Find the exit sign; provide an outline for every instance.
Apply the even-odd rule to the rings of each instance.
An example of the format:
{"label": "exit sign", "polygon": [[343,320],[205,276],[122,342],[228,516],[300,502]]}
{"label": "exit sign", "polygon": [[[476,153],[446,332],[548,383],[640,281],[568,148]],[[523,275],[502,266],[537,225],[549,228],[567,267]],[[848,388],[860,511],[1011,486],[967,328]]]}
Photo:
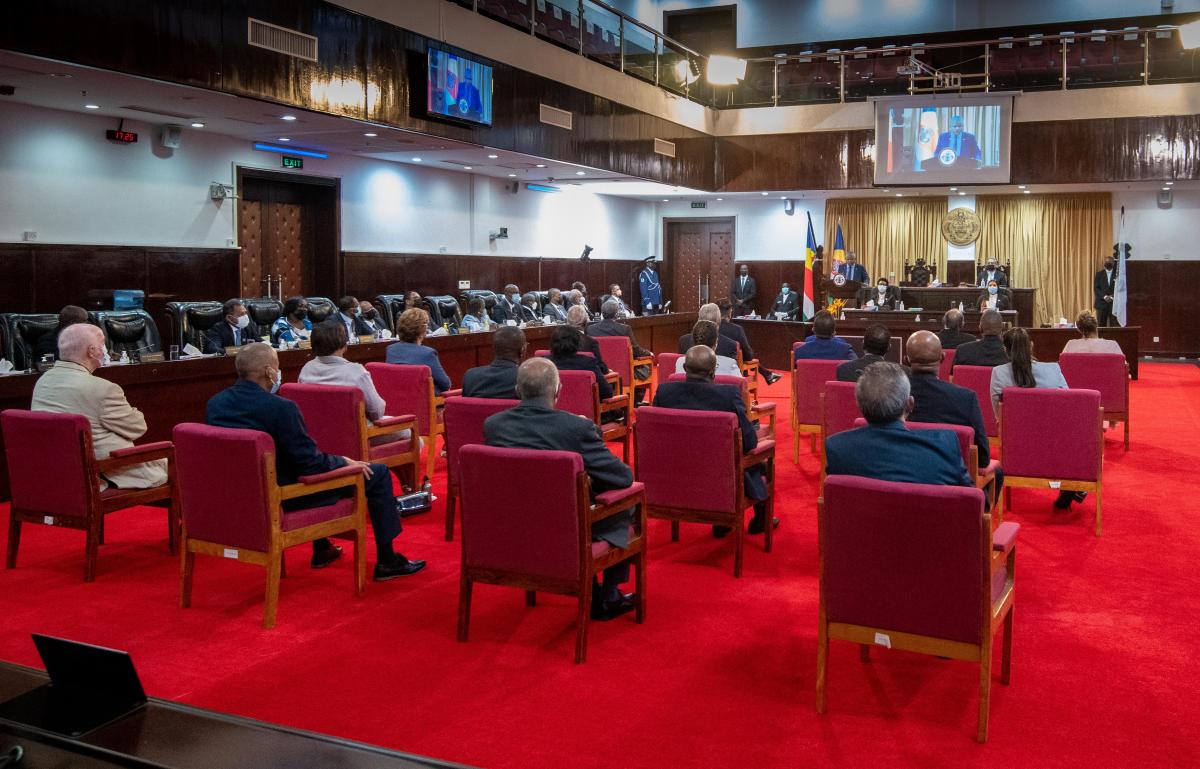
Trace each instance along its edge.
{"label": "exit sign", "polygon": [[294,156],[282,155],[282,167],[290,169],[303,169],[303,158]]}
{"label": "exit sign", "polygon": [[692,201],[691,204],[691,208],[696,209],[705,209],[708,204],[704,201]]}
{"label": "exit sign", "polygon": [[127,144],[136,143],[138,139],[138,134],[130,131],[116,130],[106,130],[105,134],[107,139],[114,142]]}

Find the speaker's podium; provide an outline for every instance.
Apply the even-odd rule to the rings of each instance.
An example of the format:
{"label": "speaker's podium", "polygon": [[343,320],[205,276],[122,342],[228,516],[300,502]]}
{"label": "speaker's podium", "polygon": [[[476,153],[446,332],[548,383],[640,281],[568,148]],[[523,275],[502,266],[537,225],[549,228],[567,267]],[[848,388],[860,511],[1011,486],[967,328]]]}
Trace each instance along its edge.
{"label": "speaker's podium", "polygon": [[823,278],[820,285],[820,295],[817,299],[817,308],[824,308],[828,306],[830,300],[842,300],[844,307],[853,308],[857,306],[857,295],[863,284],[858,281],[845,279],[841,274]]}

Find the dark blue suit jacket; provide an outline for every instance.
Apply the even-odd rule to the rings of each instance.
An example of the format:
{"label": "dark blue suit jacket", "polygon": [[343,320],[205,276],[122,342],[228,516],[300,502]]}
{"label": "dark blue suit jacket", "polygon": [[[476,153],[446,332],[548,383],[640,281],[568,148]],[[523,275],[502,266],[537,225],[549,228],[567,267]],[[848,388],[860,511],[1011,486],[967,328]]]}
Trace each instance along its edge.
{"label": "dark blue suit jacket", "polygon": [[835,263],[834,274],[841,274],[845,276],[847,280],[853,280],[862,283],[869,283],[869,274],[863,265],[859,263],[850,264],[846,262]]}
{"label": "dark blue suit jacket", "polygon": [[940,423],[973,427],[980,468],[985,468],[990,461],[989,445],[981,409],[977,397],[972,390],[940,380],[937,375],[914,370],[910,376],[911,392],[915,405],[908,419],[913,422]]}
{"label": "dark blue suit jacket", "polygon": [[598,356],[589,356],[577,354],[569,357],[557,357],[551,356],[551,360],[557,369],[562,370],[585,371],[594,372],[599,391],[599,397],[603,400],[613,396],[612,386],[605,377],[606,372],[602,371]]}
{"label": "dark blue suit jacket", "polygon": [[503,399],[517,399],[516,383],[518,364],[510,360],[497,358],[487,366],[474,367],[464,374],[462,389],[464,397]]}
{"label": "dark blue suit jacket", "polygon": [[[203,352],[208,354],[224,352],[225,347],[236,346],[234,329],[223,318],[219,323],[204,332],[205,343]],[[260,332],[258,327],[252,319],[246,328],[240,331],[241,345],[260,341]]]}
{"label": "dark blue suit jacket", "polygon": [[390,364],[424,365],[430,368],[435,388],[435,392],[439,394],[451,388],[451,381],[441,365],[436,351],[429,347],[407,342],[397,342],[388,346],[386,353],[386,362]]}
{"label": "dark blue suit jacket", "polygon": [[[978,144],[975,135],[964,131],[961,135],[961,144],[957,162],[966,161],[981,161],[981,152]],[[948,131],[940,133],[934,153],[935,158],[944,148],[952,147],[953,143],[952,134]]]}
{"label": "dark blue suit jacket", "polygon": [[852,475],[893,482],[974,487],[973,482],[964,465],[956,436],[951,432],[943,430],[909,430],[901,419],[885,425],[871,425],[835,434],[825,441],[827,475]]}
{"label": "dark blue suit jacket", "polygon": [[849,343],[837,337],[822,338],[811,335],[805,339],[804,345],[797,349],[795,355],[795,360],[813,359],[836,360],[854,360],[858,357]]}

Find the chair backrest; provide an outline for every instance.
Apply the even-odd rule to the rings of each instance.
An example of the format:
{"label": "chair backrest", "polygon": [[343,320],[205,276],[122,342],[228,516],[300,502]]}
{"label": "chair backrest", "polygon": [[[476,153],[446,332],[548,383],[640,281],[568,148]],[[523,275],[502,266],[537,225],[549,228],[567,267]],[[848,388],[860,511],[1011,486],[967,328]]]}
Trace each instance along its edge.
{"label": "chair backrest", "polygon": [[598,421],[598,386],[594,372],[566,370],[559,372],[561,388],[556,404],[557,409],[580,415],[594,421]]}
{"label": "chair backrest", "polygon": [[[884,356],[884,360],[896,363],[902,363],[902,343],[905,338],[894,334],[890,337],[888,351]],[[847,342],[860,358],[864,355],[864,336],[852,336],[839,334],[837,337]]]}
{"label": "chair backrest", "polygon": [[448,484],[457,485],[460,473],[459,466],[459,454],[464,447],[469,445],[484,444],[483,424],[489,416],[519,405],[520,401],[515,399],[497,399],[454,396],[446,399],[444,415],[445,434],[444,438],[447,454],[447,468]]}
{"label": "chair backrest", "polygon": [[670,377],[676,372],[677,364],[677,359],[684,357],[682,354],[665,352],[657,355],[657,364],[658,382],[663,382],[670,381]]}
{"label": "chair backrest", "polygon": [[426,435],[430,434],[430,427],[436,417],[434,413],[434,386],[430,367],[422,365],[396,364],[373,362],[365,365],[379,394],[387,404],[390,411],[397,414],[413,414],[417,416],[419,433]]}
{"label": "chair backrest", "polygon": [[0,412],[0,430],[4,435],[12,506],[28,511],[79,517],[86,515],[89,505],[91,476],[90,427],[88,419],[80,415],[11,409]]}
{"label": "chair backrest", "polygon": [[490,290],[476,289],[469,289],[463,291],[460,295],[460,299],[463,307],[465,308],[471,299],[478,296],[484,299],[485,310],[489,315],[496,303],[496,293]]}
{"label": "chair backrest", "polygon": [[57,326],[58,318],[57,314],[36,314],[10,313],[3,316],[6,329],[2,356],[12,362],[16,370],[24,370],[33,367],[35,363],[33,351],[40,337],[47,333],[53,334]]}
{"label": "chair backrest", "polygon": [[[731,386],[738,389],[748,413],[751,407],[750,393],[748,383],[748,379],[744,377],[728,375],[715,375],[713,379],[713,384]],[[673,382],[681,382],[686,381],[687,377],[686,373],[673,373],[668,377],[666,381]]]}
{"label": "chair backrest", "polygon": [[800,424],[820,425],[821,419],[821,410],[820,395],[823,391],[826,381],[836,381],[836,369],[843,361],[817,360],[802,359],[794,362],[793,395],[796,422]]}
{"label": "chair backrest", "polygon": [[324,297],[305,297],[309,307],[308,319],[315,325],[319,324],[337,312],[337,306],[331,299]]}
{"label": "chair backrest", "polygon": [[1003,449],[1003,462],[1005,475],[1089,481],[1099,480],[1103,452],[1103,436],[1100,415],[1101,406],[1100,393],[1095,390],[1024,388],[1010,387],[1002,391],[1000,436]]}
{"label": "chair backrest", "polygon": [[242,300],[252,320],[259,328],[261,333],[267,333],[276,320],[283,315],[283,304],[280,300],[273,298],[243,298]]}
{"label": "chair backrest", "polygon": [[102,311],[92,313],[92,321],[101,328],[105,335],[106,342],[114,357],[119,357],[123,351],[136,360],[142,354],[162,352],[162,347],[158,329],[149,313],[144,310]]}
{"label": "chair backrest", "polygon": [[639,481],[645,482],[648,505],[732,513],[737,506],[743,476],[740,471],[741,441],[737,416],[733,413],[685,410],[646,406],[638,408],[634,427],[636,454],[635,470]]}
{"label": "chair backrest", "polygon": [[1127,361],[1122,353],[1062,353],[1057,361],[1070,389],[1090,389],[1099,391],[1101,395],[1101,403],[1106,412],[1117,412],[1124,413],[1128,411],[1128,392],[1129,382]]}
{"label": "chair backrest", "polygon": [[395,331],[395,318],[402,310],[404,306],[404,294],[380,294],[375,296],[375,304],[381,320],[387,329]]}
{"label": "chair backrest", "polygon": [[939,368],[938,378],[944,381],[950,381],[951,377],[951,373],[956,353],[956,348],[943,350],[944,355]]}
{"label": "chair backrest", "polygon": [[821,555],[820,580],[827,620],[973,643],[984,639],[982,602],[989,599],[985,549],[990,545],[990,527],[984,525],[983,492],[974,488],[886,482],[861,477],[832,475],[826,478],[818,520]]}
{"label": "chair backrest", "polygon": [[614,336],[612,337],[594,337],[598,343],[601,357],[608,369],[618,374],[622,388],[632,387],[633,369],[632,363],[633,359],[632,348],[628,338],[623,336]]}
{"label": "chair backrest", "polygon": [[448,323],[454,328],[458,328],[462,322],[461,310],[457,301],[454,297],[447,295],[437,295],[435,296],[425,297],[425,302],[433,318],[441,325]]}
{"label": "chair backrest", "polygon": [[526,574],[565,580],[579,577],[583,542],[582,516],[580,490],[586,486],[582,457],[573,452],[497,448],[483,445],[467,445],[459,453],[462,527],[462,562],[465,566]]}
{"label": "chair backrest", "polygon": [[953,368],[952,380],[954,384],[970,389],[975,393],[982,413],[987,434],[991,438],[999,435],[995,411],[992,404],[990,388],[992,368],[985,366],[970,366],[960,365]]}
{"label": "chair backrest", "polygon": [[853,428],[856,420],[862,417],[855,396],[856,382],[827,381],[824,385],[822,408],[822,434],[824,438]]}
{"label": "chair backrest", "polygon": [[[912,430],[946,430],[954,433],[958,442],[964,466],[970,471],[972,467],[971,455],[974,445],[974,431],[972,427],[968,426],[944,423],[918,422],[909,420],[905,424]],[[978,462],[976,458],[975,469],[978,470]]]}
{"label": "chair backrest", "polygon": [[[535,357],[552,357],[552,352],[547,349],[534,350]],[[575,354],[590,357],[594,357],[593,353],[589,351],[584,351],[580,350]]]}
{"label": "chair backrest", "polygon": [[220,322],[224,315],[221,302],[212,301],[179,301],[167,303],[167,314],[171,321],[172,327],[169,335],[170,343],[178,345],[182,348],[185,344],[191,344],[202,352],[204,348],[203,335]]}
{"label": "chair backrest", "polygon": [[182,423],[175,426],[172,438],[175,448],[176,486],[177,500],[188,537],[234,547],[264,551],[268,546],[271,524],[270,495],[266,467],[273,469],[274,442],[268,434],[254,430],[216,427],[195,423]]}
{"label": "chair backrest", "polygon": [[364,395],[357,387],[310,384],[287,383],[280,388],[279,395],[297,404],[307,431],[322,452],[366,461],[365,418]]}

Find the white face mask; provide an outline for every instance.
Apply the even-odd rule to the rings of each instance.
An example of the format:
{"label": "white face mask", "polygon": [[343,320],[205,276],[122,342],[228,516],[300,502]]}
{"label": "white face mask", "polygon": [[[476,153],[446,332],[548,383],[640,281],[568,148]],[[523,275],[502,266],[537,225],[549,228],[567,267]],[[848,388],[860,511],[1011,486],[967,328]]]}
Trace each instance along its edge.
{"label": "white face mask", "polygon": [[249,315],[245,314],[237,318],[235,322],[236,327],[243,330],[247,328],[249,324],[250,320]]}
{"label": "white face mask", "polygon": [[886,293],[887,287],[885,284],[880,284],[877,288],[879,294],[881,294],[881,295]]}
{"label": "white face mask", "polygon": [[282,381],[282,371],[276,368],[276,372],[270,392],[273,394],[277,393],[281,387]]}
{"label": "white face mask", "polygon": [[782,288],[781,289],[781,294],[785,296],[789,293],[790,289],[788,287],[784,287]]}

